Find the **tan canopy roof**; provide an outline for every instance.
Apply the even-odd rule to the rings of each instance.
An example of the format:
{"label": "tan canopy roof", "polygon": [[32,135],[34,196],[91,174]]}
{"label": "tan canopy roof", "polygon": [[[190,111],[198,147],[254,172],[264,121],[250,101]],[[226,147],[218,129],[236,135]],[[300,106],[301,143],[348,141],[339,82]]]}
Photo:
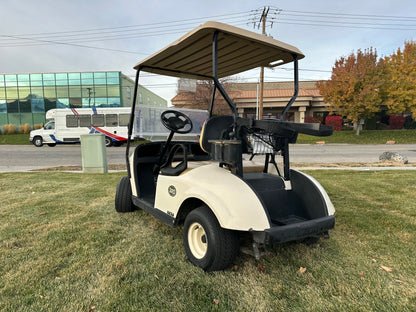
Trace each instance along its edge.
{"label": "tan canopy roof", "polygon": [[209,79],[213,76],[212,69],[212,42],[215,31],[219,30],[218,43],[218,78],[229,76],[248,70],[262,66],[275,66],[285,64],[293,61],[293,54],[297,55],[299,60],[305,56],[297,48],[266,36],[225,24],[217,22],[206,22],[183,36],[165,48],[138,63],[134,68],[137,69],[142,66],[144,71],[165,75],[177,77],[204,79]]}

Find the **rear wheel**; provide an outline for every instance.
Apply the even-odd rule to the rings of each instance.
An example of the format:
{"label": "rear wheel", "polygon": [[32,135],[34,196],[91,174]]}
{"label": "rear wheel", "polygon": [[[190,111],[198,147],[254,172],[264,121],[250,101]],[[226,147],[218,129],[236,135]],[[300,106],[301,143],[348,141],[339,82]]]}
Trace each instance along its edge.
{"label": "rear wheel", "polygon": [[132,202],[132,193],[131,188],[130,181],[129,177],[122,177],[119,182],[116,190],[115,201],[115,208],[117,212],[125,213],[126,212],[131,212],[135,210],[135,207]]}
{"label": "rear wheel", "polygon": [[222,228],[211,210],[206,206],[202,206],[190,212],[185,220],[183,237],[186,254],[191,263],[207,271],[213,271],[222,270],[230,267],[238,252],[239,246],[238,232]]}
{"label": "rear wheel", "polygon": [[105,143],[106,147],[109,147],[113,145],[113,142],[111,138],[109,137],[105,137]]}
{"label": "rear wheel", "polygon": [[35,138],[34,136],[33,143],[36,147],[42,147],[43,145],[43,141],[42,137],[38,136],[36,136]]}

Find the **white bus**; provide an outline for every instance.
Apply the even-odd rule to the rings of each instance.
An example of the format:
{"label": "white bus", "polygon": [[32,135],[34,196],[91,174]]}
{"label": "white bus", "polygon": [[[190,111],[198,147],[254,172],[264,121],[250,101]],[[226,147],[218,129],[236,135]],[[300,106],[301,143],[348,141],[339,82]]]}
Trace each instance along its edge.
{"label": "white bus", "polygon": [[128,125],[130,117],[131,108],[127,107],[115,108],[78,108],[54,109],[47,111],[46,116],[48,122],[43,128],[36,130],[30,131],[30,142],[39,148],[45,144],[52,146],[62,143],[80,143],[80,135],[87,134],[101,133],[105,135],[106,146],[117,145],[127,141],[128,131]]}

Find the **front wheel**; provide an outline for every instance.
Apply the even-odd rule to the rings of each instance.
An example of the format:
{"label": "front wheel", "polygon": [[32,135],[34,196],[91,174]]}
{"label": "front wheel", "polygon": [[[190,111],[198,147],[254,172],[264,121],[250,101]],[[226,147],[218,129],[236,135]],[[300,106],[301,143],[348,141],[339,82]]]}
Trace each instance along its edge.
{"label": "front wheel", "polygon": [[121,178],[117,186],[115,198],[115,211],[123,213],[127,212],[131,212],[135,210],[135,207],[132,202],[132,193],[131,188],[130,181],[129,177],[126,176]]}
{"label": "front wheel", "polygon": [[38,136],[36,136],[35,138],[34,136],[33,143],[36,147],[42,147],[43,145],[43,141],[42,137]]}
{"label": "front wheel", "polygon": [[212,271],[223,270],[230,267],[235,258],[238,253],[239,247],[239,243],[238,232],[222,228],[211,210],[206,206],[202,206],[190,212],[185,220],[183,237],[185,250],[188,258],[192,264],[201,268],[206,271]]}

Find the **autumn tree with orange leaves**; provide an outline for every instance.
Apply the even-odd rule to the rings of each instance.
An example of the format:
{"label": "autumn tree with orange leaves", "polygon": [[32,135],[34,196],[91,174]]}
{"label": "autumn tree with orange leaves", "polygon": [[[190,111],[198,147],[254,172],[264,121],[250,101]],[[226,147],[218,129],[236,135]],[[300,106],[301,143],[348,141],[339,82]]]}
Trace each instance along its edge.
{"label": "autumn tree with orange leaves", "polygon": [[331,79],[327,81],[321,81],[317,83],[317,87],[324,98],[325,102],[330,104],[329,109],[331,114],[337,114],[343,116],[348,120],[354,123],[358,122],[361,118],[371,118],[376,113],[380,111],[382,99],[379,91],[381,82],[379,77],[384,67],[384,62],[378,60],[376,49],[370,48],[365,50],[358,50],[357,53],[352,53],[346,57],[342,57],[336,61],[332,71]]}
{"label": "autumn tree with orange leaves", "polygon": [[385,104],[389,110],[389,113],[395,114],[396,113],[400,114],[406,112],[411,113],[414,119],[416,116],[416,41],[409,41],[405,42],[403,50],[399,48],[397,51],[390,56],[385,58],[384,61],[386,65],[384,73],[385,81],[386,83],[382,85],[382,90],[386,97]]}

